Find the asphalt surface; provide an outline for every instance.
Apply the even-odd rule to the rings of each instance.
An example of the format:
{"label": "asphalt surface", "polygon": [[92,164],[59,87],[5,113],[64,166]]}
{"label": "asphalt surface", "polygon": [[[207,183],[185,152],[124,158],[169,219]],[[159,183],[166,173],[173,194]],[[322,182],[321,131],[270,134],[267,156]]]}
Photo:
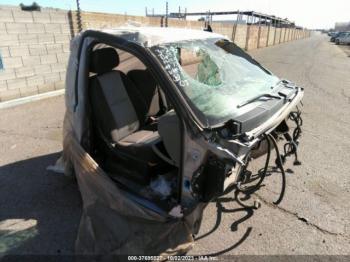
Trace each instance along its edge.
{"label": "asphalt surface", "polygon": [[[303,112],[304,125],[299,154],[303,166],[293,166],[290,160],[286,166],[295,172],[287,174],[287,186],[285,198],[279,206],[275,206],[271,203],[277,198],[281,180],[278,172],[268,176],[264,185],[257,194],[245,202],[250,205],[254,199],[259,199],[262,205],[260,209],[255,210],[243,208],[230,199],[235,197],[231,194],[209,205],[205,211],[201,229],[191,254],[214,255],[225,254],[350,254],[350,108],[350,53],[346,46],[339,47],[329,42],[325,36],[317,35],[310,38],[261,49],[251,52],[254,57],[277,75],[290,80],[305,88],[305,94]],[[0,254],[73,254],[76,235],[81,213],[81,199],[75,180],[45,170],[47,166],[54,164],[62,148],[62,123],[64,111],[64,98],[60,96],[0,111]],[[253,165],[253,169],[259,169],[258,161]]]}
{"label": "asphalt surface", "polygon": [[299,158],[302,162],[302,166],[293,166],[290,160],[285,168],[291,168],[295,173],[287,175],[287,187],[284,201],[278,206],[270,204],[277,199],[281,183],[280,174],[274,174],[266,179],[265,187],[258,192],[258,196],[254,196],[247,202],[251,204],[253,199],[260,197],[262,205],[260,209],[253,211],[242,210],[240,206],[235,203],[223,203],[218,205],[213,203],[206,210],[200,234],[208,233],[213,228],[217,220],[216,215],[222,208],[220,226],[208,236],[197,241],[193,253],[219,253],[233,247],[234,248],[225,253],[234,254],[350,254],[350,116],[350,59],[349,54],[345,52],[347,46],[339,47],[329,42],[327,37],[323,35],[315,35],[313,37],[251,52],[253,56],[265,66],[281,78],[288,79],[305,88],[305,96],[303,102],[303,133],[299,150]]}

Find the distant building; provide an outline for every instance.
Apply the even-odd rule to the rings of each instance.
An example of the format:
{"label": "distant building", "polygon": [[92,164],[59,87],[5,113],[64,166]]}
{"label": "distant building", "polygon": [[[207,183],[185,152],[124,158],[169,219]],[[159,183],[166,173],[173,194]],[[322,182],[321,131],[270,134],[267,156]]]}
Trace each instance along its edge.
{"label": "distant building", "polygon": [[338,22],[336,23],[335,24],[335,31],[350,31],[350,22]]}

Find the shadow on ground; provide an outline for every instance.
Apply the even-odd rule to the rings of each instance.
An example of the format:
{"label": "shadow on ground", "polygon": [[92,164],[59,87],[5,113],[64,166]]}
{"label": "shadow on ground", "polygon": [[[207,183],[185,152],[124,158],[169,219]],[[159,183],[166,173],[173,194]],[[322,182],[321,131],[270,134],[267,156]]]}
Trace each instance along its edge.
{"label": "shadow on ground", "polygon": [[[238,232],[238,226],[245,221],[252,217],[254,213],[254,209],[251,205],[251,207],[240,205],[240,208],[228,209],[223,205],[229,202],[236,201],[238,195],[236,193],[234,198],[228,197],[221,197],[216,200],[216,209],[217,211],[216,216],[216,220],[214,226],[207,232],[203,234],[196,237],[195,241],[208,237],[216,231],[219,227],[221,223],[223,214],[226,213],[242,213],[243,216],[239,219],[233,222],[230,227],[231,232]],[[252,230],[252,227],[248,227],[245,232],[239,240],[228,247],[222,250],[212,253],[204,254],[204,256],[217,256],[224,255],[235,249],[239,246],[246,240],[247,240]],[[244,200],[249,200],[250,196],[246,194]]]}
{"label": "shadow on ground", "polygon": [[[25,254],[38,255],[74,255],[74,246],[81,215],[81,198],[77,184],[73,178],[47,171],[47,166],[53,165],[61,153],[55,153],[17,162],[0,167],[0,255],[21,255]],[[233,222],[229,230],[233,233],[237,231],[239,225],[253,216],[254,209],[242,206],[234,209],[227,209],[224,204],[235,200],[235,198],[220,197],[216,200],[217,218],[214,227],[206,233],[197,236],[196,240],[208,237],[220,226],[223,213],[237,213],[242,214],[241,218]],[[238,241],[218,252],[206,254],[212,256],[223,255],[233,250],[243,243],[250,235],[252,228],[248,227]]]}
{"label": "shadow on ground", "polygon": [[0,254],[74,254],[74,244],[76,237],[81,214],[81,197],[75,180],[60,174],[46,171],[46,167],[55,163],[60,154],[56,153],[17,162],[0,167]]}

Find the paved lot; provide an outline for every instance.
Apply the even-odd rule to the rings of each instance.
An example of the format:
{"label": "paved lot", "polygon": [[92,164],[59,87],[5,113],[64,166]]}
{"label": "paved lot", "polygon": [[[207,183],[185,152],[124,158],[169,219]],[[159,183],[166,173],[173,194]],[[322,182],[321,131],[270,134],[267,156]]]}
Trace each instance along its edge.
{"label": "paved lot", "polygon": [[[300,151],[301,166],[293,167],[289,162],[288,166],[295,171],[287,177],[288,185],[284,201],[277,207],[270,204],[276,197],[280,184],[278,173],[267,178],[265,185],[254,198],[260,198],[263,206],[255,211],[243,209],[235,203],[228,201],[231,195],[217,203],[211,203],[205,211],[202,227],[192,254],[350,254],[350,115],[350,58],[344,46],[340,48],[328,42],[326,36],[319,36],[254,51],[252,55],[279,76],[292,80],[306,89],[304,104],[304,131]],[[63,114],[63,96],[49,99],[0,111],[0,252],[19,254],[72,254],[81,212],[81,201],[78,189],[74,180],[46,171],[46,167],[54,163],[61,149],[61,134]]]}
{"label": "paved lot", "polygon": [[[341,49],[328,41],[327,37],[318,35],[311,38],[293,42],[255,51],[251,53],[255,58],[280,77],[292,80],[301,86],[305,87],[305,93],[303,113],[304,124],[299,157],[304,165],[296,167],[287,165],[295,171],[286,178],[288,184],[284,200],[278,208],[270,204],[276,198],[280,183],[278,174],[267,178],[266,185],[258,194],[262,199],[262,208],[250,213],[233,203],[223,203],[222,205],[227,211],[222,212],[220,225],[215,232],[198,241],[193,253],[220,252],[240,242],[239,246],[228,252],[234,254],[350,254],[350,149],[350,75],[350,57]],[[210,231],[215,225],[217,208],[213,203],[207,210],[203,221],[202,234]],[[238,242],[245,237],[244,241]]]}
{"label": "paved lot", "polygon": [[339,48],[343,50],[346,54],[346,56],[347,54],[349,58],[350,56],[350,45],[339,45]]}

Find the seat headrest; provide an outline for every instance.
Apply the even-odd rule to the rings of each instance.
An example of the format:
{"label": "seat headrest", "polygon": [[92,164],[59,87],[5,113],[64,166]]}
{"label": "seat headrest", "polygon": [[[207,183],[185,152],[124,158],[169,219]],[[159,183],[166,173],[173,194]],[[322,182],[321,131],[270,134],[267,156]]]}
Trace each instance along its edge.
{"label": "seat headrest", "polygon": [[105,48],[101,49],[98,49],[93,51],[91,55],[90,67],[90,71],[94,73],[100,74],[105,73],[110,71],[117,66],[118,66],[119,62],[119,57],[117,51],[113,48]]}

